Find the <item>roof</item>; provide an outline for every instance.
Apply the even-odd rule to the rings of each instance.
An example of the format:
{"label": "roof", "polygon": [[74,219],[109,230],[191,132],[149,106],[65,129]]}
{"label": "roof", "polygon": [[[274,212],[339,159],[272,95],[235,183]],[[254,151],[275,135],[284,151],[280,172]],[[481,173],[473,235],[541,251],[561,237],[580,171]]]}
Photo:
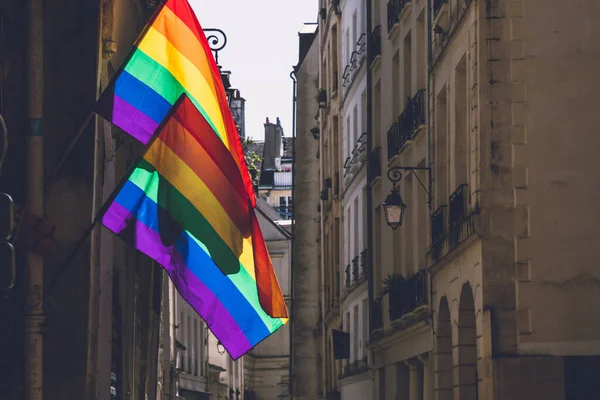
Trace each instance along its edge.
{"label": "roof", "polygon": [[291,239],[291,233],[287,230],[282,227],[280,223],[281,217],[279,213],[270,205],[268,203],[263,197],[257,196],[257,206],[256,208],[263,217],[271,224],[287,239]]}
{"label": "roof", "polygon": [[264,149],[264,141],[253,141],[255,142],[249,145],[248,146],[248,151],[253,152],[254,152],[262,158],[263,157]]}

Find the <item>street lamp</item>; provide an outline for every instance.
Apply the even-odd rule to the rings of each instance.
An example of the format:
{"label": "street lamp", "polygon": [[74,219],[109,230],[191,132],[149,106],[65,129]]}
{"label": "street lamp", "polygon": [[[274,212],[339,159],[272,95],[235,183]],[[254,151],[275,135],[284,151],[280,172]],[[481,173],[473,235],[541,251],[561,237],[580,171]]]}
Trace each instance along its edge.
{"label": "street lamp", "polygon": [[388,178],[393,184],[393,188],[391,192],[387,197],[384,203],[381,204],[384,210],[384,214],[387,225],[391,227],[394,230],[401,226],[403,221],[405,211],[407,206],[403,201],[398,190],[396,188],[396,183],[402,179],[402,175],[401,171],[408,171],[413,174],[428,195],[428,205],[431,206],[431,197],[430,192],[425,186],[419,177],[414,171],[417,170],[431,171],[429,167],[415,167],[393,166],[388,171]]}
{"label": "street lamp", "polygon": [[387,197],[385,201],[382,205],[384,212],[386,223],[394,230],[401,226],[403,221],[405,210],[407,206],[403,201],[398,191],[394,187],[391,192]]}
{"label": "street lamp", "polygon": [[217,346],[217,350],[220,355],[223,355],[225,353],[225,349],[223,345],[220,341],[218,341]]}

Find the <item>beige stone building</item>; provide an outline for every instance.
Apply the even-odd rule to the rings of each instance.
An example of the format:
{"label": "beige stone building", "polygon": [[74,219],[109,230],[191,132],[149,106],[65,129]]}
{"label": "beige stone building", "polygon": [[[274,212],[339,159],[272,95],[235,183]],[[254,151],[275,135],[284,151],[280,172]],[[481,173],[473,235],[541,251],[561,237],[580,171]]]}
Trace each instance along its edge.
{"label": "beige stone building", "polygon": [[342,252],[343,234],[343,206],[341,202],[342,175],[341,108],[343,92],[340,63],[341,9],[327,1],[320,1],[319,34],[318,38],[319,58],[319,90],[315,95],[318,111],[316,116],[318,125],[320,202],[318,206],[320,231],[319,267],[322,285],[320,296],[321,300],[321,345],[323,357],[321,361],[321,395],[327,398],[338,398],[340,394],[340,387],[337,379],[342,370],[342,362],[335,358],[332,330],[344,330],[340,306],[343,263],[345,259]]}
{"label": "beige stone building", "polygon": [[[372,152],[369,159],[371,166],[369,180],[373,198],[372,220],[373,268],[373,330],[370,344],[375,391],[379,399],[433,399],[433,370],[429,355],[433,347],[433,327],[430,316],[427,264],[428,224],[428,176],[426,170],[411,168],[428,168],[428,142],[426,93],[427,71],[427,4],[425,0],[387,2],[374,0],[372,6],[372,60],[371,64],[372,82]],[[382,205],[394,186],[407,206],[401,226],[393,230],[386,224],[385,213]],[[403,178],[393,184],[388,177],[388,169],[407,166],[410,170],[398,170]]]}
{"label": "beige stone building", "polygon": [[[593,132],[600,124],[595,97],[598,87],[594,67],[600,60],[600,33],[592,17],[600,15],[600,3],[580,0],[566,6],[556,0],[371,0],[365,2],[372,15],[367,25],[368,68],[367,106],[371,113],[365,129],[371,150],[367,155],[368,171],[353,165],[352,176],[343,178],[355,121],[360,125],[363,117],[353,118],[353,108],[357,98],[354,81],[348,90],[345,69],[354,25],[360,27],[361,12],[353,22],[354,1],[320,2],[320,86],[325,92],[319,113],[321,201],[322,341],[321,398],[428,399],[589,399],[598,397],[600,387],[593,373],[600,367],[597,281],[599,276],[596,221],[595,153],[599,141]],[[353,279],[346,287],[345,264],[354,257],[355,240],[373,253],[365,259],[373,301],[365,320],[370,320],[370,335],[358,334],[361,344],[355,346],[354,300]],[[394,230],[386,222],[384,205],[394,189],[405,205],[402,224]],[[362,372],[351,373],[363,342],[367,350],[370,393],[364,395],[356,385]],[[349,333],[350,358],[340,363],[332,354],[332,328]],[[372,196],[371,208],[362,199],[363,217],[355,221],[347,200],[360,193],[361,179],[366,179],[366,193]],[[340,189],[336,190],[335,172],[341,172]]]}
{"label": "beige stone building", "polygon": [[314,138],[315,116],[318,110],[315,98],[319,85],[318,75],[319,53],[318,27],[314,24],[306,24],[299,33],[299,61],[291,75],[294,80],[295,124],[294,195],[295,193],[292,247],[292,269],[291,318],[292,339],[290,397],[294,399],[311,400],[320,398],[320,387],[321,361],[323,356],[320,339],[323,335],[321,328],[322,315],[320,304],[320,291],[322,287],[319,265],[319,214],[317,208],[319,204],[319,184],[316,178],[319,173],[319,151],[318,142]]}
{"label": "beige stone building", "polygon": [[[199,400],[203,399],[224,400],[230,399],[265,400],[287,397],[289,384],[290,327],[286,325],[259,344],[243,357],[234,362],[204,322],[179,294],[170,280],[164,280],[164,288],[163,315],[165,327],[163,331],[163,341],[165,368],[165,398],[177,398],[187,400]],[[291,235],[275,221],[280,214],[263,199],[259,197],[257,201],[257,217],[277,276],[285,299],[289,308],[290,293]]]}
{"label": "beige stone building", "polygon": [[[564,13],[564,4],[557,1],[432,1],[391,1],[386,4],[373,0],[373,26],[381,25],[381,54],[373,61],[373,139],[375,147],[381,145],[382,178],[373,180],[374,291],[376,295],[373,317],[383,316],[375,324],[371,345],[377,397],[383,399],[584,399],[597,397],[597,382],[589,370],[598,367],[597,285],[598,261],[590,252],[596,245],[594,187],[583,183],[595,164],[591,149],[598,146],[591,132],[600,122],[595,112],[592,65],[598,58],[597,30],[587,15],[599,15],[600,5],[587,2],[571,9],[560,18],[549,18]],[[428,170],[406,171],[397,186],[406,206],[403,225],[395,231],[386,226],[381,205],[393,185],[385,175],[389,167],[399,166]],[[404,277],[388,287],[398,287],[380,298],[382,280],[392,272]],[[427,210],[427,192],[431,194],[431,210]],[[564,138],[567,130],[576,137]],[[412,123],[404,123],[412,113]]]}

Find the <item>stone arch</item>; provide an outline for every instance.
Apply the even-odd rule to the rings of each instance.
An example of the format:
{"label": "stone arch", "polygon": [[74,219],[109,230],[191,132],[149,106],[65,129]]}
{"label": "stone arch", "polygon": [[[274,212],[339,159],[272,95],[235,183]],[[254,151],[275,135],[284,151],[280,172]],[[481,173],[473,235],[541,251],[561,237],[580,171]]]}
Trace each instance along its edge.
{"label": "stone arch", "polygon": [[455,368],[455,399],[466,400],[473,400],[477,399],[477,350],[476,327],[475,305],[473,293],[470,283],[465,283],[462,288],[459,304],[458,327],[458,346],[456,347],[457,353]]}
{"label": "stone arch", "polygon": [[436,382],[437,380],[436,389],[438,393],[437,400],[453,400],[453,369],[452,346],[452,327],[450,310],[447,298],[443,297],[440,302],[438,310],[436,336]]}

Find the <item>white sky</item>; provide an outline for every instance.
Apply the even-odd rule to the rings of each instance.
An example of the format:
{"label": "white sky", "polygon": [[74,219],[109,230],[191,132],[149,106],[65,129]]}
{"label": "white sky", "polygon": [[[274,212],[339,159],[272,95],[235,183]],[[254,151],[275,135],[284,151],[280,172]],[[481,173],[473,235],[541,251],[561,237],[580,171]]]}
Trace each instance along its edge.
{"label": "white sky", "polygon": [[286,137],[292,135],[292,81],[289,75],[293,67],[298,61],[298,32],[305,22],[316,22],[318,17],[318,0],[189,0],[203,28],[219,28],[225,32],[228,40],[227,45],[219,54],[219,64],[226,70],[232,71],[231,82],[233,87],[239,89],[246,102],[246,136],[261,140],[264,139],[264,123],[267,116],[273,123],[279,116]]}

